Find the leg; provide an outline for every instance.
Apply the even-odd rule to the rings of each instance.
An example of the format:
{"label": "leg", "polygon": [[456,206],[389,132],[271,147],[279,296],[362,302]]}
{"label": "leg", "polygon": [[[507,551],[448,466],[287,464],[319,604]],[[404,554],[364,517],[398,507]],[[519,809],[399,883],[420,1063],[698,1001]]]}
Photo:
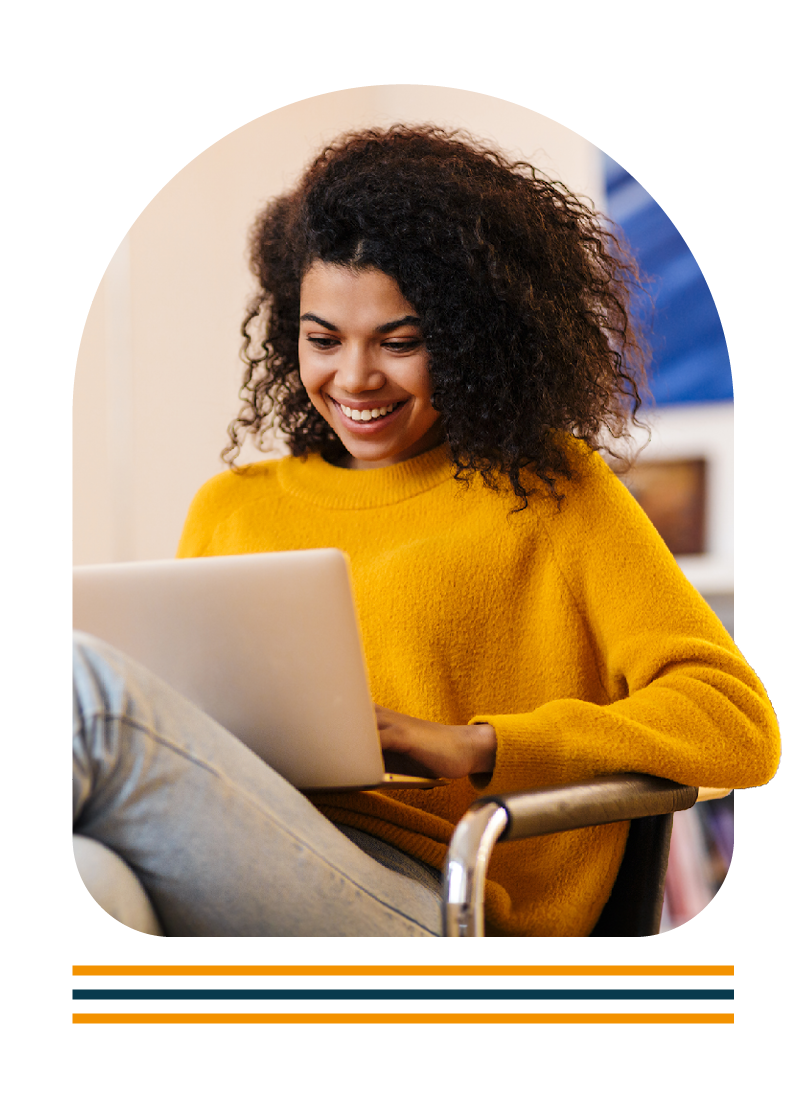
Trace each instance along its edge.
{"label": "leg", "polygon": [[350,841],[299,793],[228,732],[146,670],[98,640],[81,635],[75,645],[74,806],[75,831],[94,838],[116,851],[138,876],[154,904],[166,933],[173,936],[429,936],[441,933],[438,895],[430,886],[379,863]]}

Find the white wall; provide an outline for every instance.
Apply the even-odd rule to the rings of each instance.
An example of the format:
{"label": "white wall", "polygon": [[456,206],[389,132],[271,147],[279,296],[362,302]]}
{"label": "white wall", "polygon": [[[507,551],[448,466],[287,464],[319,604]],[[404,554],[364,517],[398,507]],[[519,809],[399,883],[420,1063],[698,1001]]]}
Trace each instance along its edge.
{"label": "white wall", "polygon": [[465,127],[559,178],[602,208],[604,199],[599,154],[590,143],[552,121],[513,104],[479,94],[438,87],[386,86],[341,91],[297,103],[249,123],[205,151],[164,187],[136,221],[103,277],[86,324],[76,371],[74,397],[74,559],[76,564],[173,556],[188,503],[204,480],[223,468],[219,460],[227,425],[238,410],[240,323],[252,285],[246,262],[246,235],[255,213],[267,199],[288,188],[317,148],[343,130],[375,124],[430,121],[452,127]]}

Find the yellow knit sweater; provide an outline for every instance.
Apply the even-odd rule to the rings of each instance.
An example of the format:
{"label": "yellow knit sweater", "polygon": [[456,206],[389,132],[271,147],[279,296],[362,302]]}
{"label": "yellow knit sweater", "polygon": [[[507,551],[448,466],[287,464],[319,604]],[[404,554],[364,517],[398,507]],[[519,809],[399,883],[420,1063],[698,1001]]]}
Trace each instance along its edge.
{"label": "yellow knit sweater", "polygon": [[[510,512],[517,503],[510,491],[456,482],[445,446],[393,467],[354,471],[331,466],[318,457],[272,461],[214,477],[200,490],[191,507],[178,550],[181,557],[337,546],[349,555],[373,698],[390,709],[442,723],[489,722],[499,741],[495,769],[488,786],[467,778],[432,790],[316,795],[314,801],[330,819],[371,832],[434,866],[441,868],[454,824],[477,796],[562,782],[620,771],[646,772],[695,785],[741,787],[768,782],[778,765],[779,741],[776,720],[762,686],[712,612],[684,577],[646,516],[599,456],[570,440],[574,479],[561,484],[561,509],[548,495],[535,496],[525,512]],[[498,846],[492,858],[486,896],[487,931],[496,935],[587,935],[610,893],[624,848],[627,824],[598,827]]]}

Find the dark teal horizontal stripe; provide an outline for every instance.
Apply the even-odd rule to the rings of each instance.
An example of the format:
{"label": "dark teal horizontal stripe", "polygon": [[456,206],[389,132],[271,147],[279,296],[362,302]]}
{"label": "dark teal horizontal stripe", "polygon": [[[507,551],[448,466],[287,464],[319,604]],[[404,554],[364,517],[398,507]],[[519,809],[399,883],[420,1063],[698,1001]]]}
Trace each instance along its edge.
{"label": "dark teal horizontal stripe", "polygon": [[79,989],[73,991],[73,998],[77,1000],[373,1000],[733,1000],[733,989],[460,989],[167,989],[160,989]]}

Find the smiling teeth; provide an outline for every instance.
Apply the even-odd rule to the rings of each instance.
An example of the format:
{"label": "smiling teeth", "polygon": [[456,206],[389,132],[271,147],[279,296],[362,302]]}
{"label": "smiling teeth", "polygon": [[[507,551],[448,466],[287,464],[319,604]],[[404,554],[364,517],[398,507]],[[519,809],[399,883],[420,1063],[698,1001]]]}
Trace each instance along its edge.
{"label": "smiling teeth", "polygon": [[401,402],[396,402],[389,406],[367,410],[352,409],[342,404],[341,403],[340,407],[345,416],[353,420],[364,422],[385,416],[395,410]]}

